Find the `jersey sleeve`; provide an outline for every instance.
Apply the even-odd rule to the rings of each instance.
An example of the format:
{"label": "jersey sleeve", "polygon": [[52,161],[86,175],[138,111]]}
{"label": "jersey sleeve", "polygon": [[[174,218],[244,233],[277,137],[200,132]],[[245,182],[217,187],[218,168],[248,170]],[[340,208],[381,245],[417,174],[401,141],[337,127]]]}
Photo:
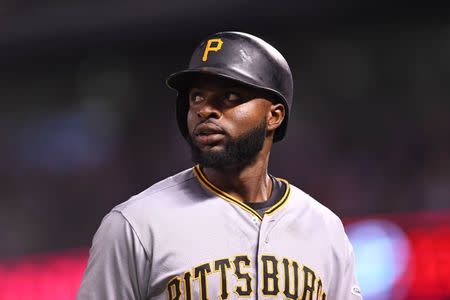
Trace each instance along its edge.
{"label": "jersey sleeve", "polygon": [[130,224],[119,211],[113,211],[106,215],[103,219],[100,226],[94,236],[92,244],[89,253],[89,260],[76,299],[81,300],[108,299],[112,300],[117,299],[125,300],[130,299],[146,299],[148,296],[148,285],[150,273],[150,264],[146,253],[138,237]]}
{"label": "jersey sleeve", "polygon": [[343,242],[344,257],[340,271],[339,278],[335,295],[330,298],[335,299],[342,299],[361,300],[362,296],[361,292],[356,275],[355,264],[355,258],[352,246],[344,230],[343,225],[339,221],[341,230]]}

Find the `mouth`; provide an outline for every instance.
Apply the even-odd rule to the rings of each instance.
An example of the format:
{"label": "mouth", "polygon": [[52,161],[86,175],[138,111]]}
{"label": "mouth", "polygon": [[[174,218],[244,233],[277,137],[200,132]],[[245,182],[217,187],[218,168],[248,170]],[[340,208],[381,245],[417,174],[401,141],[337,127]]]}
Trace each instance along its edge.
{"label": "mouth", "polygon": [[197,143],[206,145],[215,144],[219,142],[224,138],[225,134],[224,130],[222,128],[215,124],[211,123],[202,123],[196,127],[193,133],[195,139]]}
{"label": "mouth", "polygon": [[196,140],[198,144],[209,145],[211,145],[216,144],[222,140],[224,135],[220,133],[211,133],[207,134],[201,134],[195,135],[195,140]]}

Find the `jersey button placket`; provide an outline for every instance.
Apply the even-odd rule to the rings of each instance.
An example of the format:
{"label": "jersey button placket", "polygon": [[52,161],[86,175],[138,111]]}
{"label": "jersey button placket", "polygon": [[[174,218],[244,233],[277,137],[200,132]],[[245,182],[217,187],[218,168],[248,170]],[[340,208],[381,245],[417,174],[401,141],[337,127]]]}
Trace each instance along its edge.
{"label": "jersey button placket", "polygon": [[258,242],[257,261],[258,259],[257,268],[257,275],[258,273],[257,284],[256,299],[262,299],[264,298],[261,292],[262,286],[263,270],[262,263],[261,259],[262,255],[269,254],[273,254],[269,251],[266,251],[269,245],[268,233],[270,233],[274,220],[271,216],[265,214],[261,222],[260,227]]}

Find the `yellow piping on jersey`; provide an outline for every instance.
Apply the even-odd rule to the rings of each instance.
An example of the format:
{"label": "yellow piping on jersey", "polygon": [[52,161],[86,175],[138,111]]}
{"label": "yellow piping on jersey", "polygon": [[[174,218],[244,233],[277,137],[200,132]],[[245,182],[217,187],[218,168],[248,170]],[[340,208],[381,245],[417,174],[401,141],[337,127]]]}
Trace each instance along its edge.
{"label": "yellow piping on jersey", "polygon": [[265,214],[269,214],[269,215],[273,213],[280,208],[286,203],[288,198],[290,194],[290,185],[288,181],[284,179],[280,178],[276,178],[279,180],[285,183],[286,187],[286,190],[284,194],[280,200],[274,205],[265,212]]}
{"label": "yellow piping on jersey", "polygon": [[197,164],[193,169],[196,176],[203,185],[209,190],[221,198],[225,200],[236,204],[243,208],[245,210],[253,214],[259,218],[262,221],[262,217],[255,211],[250,207],[243,202],[214,186],[212,183],[207,180],[200,168]]}
{"label": "yellow piping on jersey", "polygon": [[[209,190],[221,198],[225,200],[238,205],[246,211],[251,213],[257,217],[262,221],[262,217],[253,209],[242,201],[223,191],[207,180],[206,176],[203,173],[199,165],[193,167],[194,173],[200,182]],[[273,206],[267,210],[265,214],[271,214],[281,207],[286,203],[288,198],[290,194],[290,185],[286,180],[279,178],[276,179],[283,181],[286,185],[286,190],[284,194],[280,200]]]}

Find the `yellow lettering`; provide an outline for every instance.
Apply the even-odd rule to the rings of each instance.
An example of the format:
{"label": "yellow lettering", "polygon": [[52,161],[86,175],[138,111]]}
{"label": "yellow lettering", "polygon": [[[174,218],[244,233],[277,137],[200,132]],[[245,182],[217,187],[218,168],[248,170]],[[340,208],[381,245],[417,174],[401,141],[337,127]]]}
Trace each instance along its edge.
{"label": "yellow lettering", "polygon": [[[217,39],[211,39],[207,41],[207,44],[205,48],[203,56],[202,61],[207,61],[208,57],[208,53],[211,51],[217,52],[218,51],[221,49],[223,42],[220,38],[215,38]],[[214,45],[213,47],[213,43],[215,43]]]}

